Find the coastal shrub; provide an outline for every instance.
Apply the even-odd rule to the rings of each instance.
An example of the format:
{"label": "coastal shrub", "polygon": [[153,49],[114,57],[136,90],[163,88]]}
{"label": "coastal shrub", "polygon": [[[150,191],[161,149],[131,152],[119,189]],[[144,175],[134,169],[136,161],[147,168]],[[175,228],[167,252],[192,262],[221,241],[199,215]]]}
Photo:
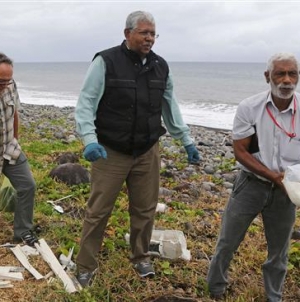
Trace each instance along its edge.
{"label": "coastal shrub", "polygon": [[220,156],[221,160],[221,164],[217,168],[223,172],[228,172],[232,171],[235,167],[236,166],[236,162],[235,158],[231,158],[229,159],[221,157]]}
{"label": "coastal shrub", "polygon": [[291,245],[291,247],[289,253],[289,269],[298,268],[300,268],[300,242],[293,242]]}

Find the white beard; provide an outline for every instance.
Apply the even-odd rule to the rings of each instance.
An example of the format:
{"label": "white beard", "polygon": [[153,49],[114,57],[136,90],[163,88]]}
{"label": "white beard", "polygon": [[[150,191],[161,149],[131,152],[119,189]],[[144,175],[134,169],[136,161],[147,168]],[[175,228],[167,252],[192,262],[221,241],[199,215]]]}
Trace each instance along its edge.
{"label": "white beard", "polygon": [[[276,86],[274,82],[270,79],[270,81],[271,91],[274,96],[279,98],[282,99],[290,99],[293,95],[296,89],[296,85],[292,84],[288,85],[281,83]],[[281,90],[283,88],[286,88],[293,89],[289,91],[291,92],[285,92]]]}

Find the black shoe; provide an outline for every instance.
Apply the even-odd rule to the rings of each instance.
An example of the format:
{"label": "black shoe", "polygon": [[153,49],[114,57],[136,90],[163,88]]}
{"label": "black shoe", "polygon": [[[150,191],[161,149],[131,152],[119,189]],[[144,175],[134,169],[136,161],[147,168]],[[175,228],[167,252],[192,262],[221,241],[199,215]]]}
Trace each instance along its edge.
{"label": "black shoe", "polygon": [[34,244],[37,243],[38,243],[38,239],[35,235],[31,230],[27,231],[26,231],[21,234],[21,240],[22,240],[24,244],[34,247]]}
{"label": "black shoe", "polygon": [[152,265],[149,261],[143,261],[145,262],[141,262],[134,264],[134,268],[141,278],[142,277],[153,277],[155,274],[155,272]]}
{"label": "black shoe", "polygon": [[95,275],[95,271],[91,272],[78,272],[76,277],[81,286],[84,288],[92,285]]}
{"label": "black shoe", "polygon": [[43,230],[41,226],[37,224],[37,226],[36,224],[33,228],[33,231],[37,234],[43,233],[42,232]]}

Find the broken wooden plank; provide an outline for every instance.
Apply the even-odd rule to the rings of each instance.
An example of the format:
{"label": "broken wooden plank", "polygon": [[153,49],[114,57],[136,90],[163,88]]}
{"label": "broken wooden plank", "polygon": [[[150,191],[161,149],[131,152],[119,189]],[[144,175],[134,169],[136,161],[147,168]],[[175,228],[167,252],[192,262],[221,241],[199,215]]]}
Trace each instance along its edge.
{"label": "broken wooden plank", "polygon": [[11,248],[12,251],[16,257],[25,268],[38,280],[42,279],[43,277],[29,262],[27,257],[23,252],[19,244],[15,247]]}
{"label": "broken wooden plank", "polygon": [[[74,246],[70,249],[69,248],[69,252],[68,256],[66,256],[63,254],[60,255],[59,260],[60,264],[61,264],[63,269],[65,270],[67,266],[69,266],[71,262],[75,265],[77,265],[76,264],[72,262],[71,259],[73,254]],[[55,272],[51,271],[43,277],[46,279],[51,278],[54,273]],[[74,284],[74,281],[72,278],[73,282]]]}
{"label": "broken wooden plank", "polygon": [[0,272],[0,280],[9,280],[20,281],[24,280],[23,275],[21,272],[10,272],[4,273],[6,272]]}
{"label": "broken wooden plank", "polygon": [[0,246],[0,247],[9,248],[17,246],[15,245],[17,244],[6,243],[1,245]]}
{"label": "broken wooden plank", "polygon": [[24,267],[10,266],[0,266],[0,273],[17,272],[24,272],[25,268],[24,270]]}
{"label": "broken wooden plank", "polygon": [[48,264],[58,278],[62,281],[67,292],[71,293],[77,291],[77,289],[74,284],[72,280],[67,273],[66,273],[56,257],[44,239],[39,239],[39,244],[35,242],[35,246],[37,250],[38,250],[42,257]]}
{"label": "broken wooden plank", "polygon": [[0,288],[12,288],[13,286],[10,281],[0,281]]}
{"label": "broken wooden plank", "polygon": [[39,256],[39,252],[33,247],[27,245],[23,245],[22,247],[21,245],[21,248],[23,252],[27,257],[32,256]]}

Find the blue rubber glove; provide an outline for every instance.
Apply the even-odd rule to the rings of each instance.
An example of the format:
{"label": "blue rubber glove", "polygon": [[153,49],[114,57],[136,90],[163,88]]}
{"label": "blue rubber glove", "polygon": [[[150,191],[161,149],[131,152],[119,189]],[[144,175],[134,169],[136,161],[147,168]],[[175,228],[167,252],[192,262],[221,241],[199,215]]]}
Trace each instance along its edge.
{"label": "blue rubber glove", "polygon": [[185,149],[187,153],[188,157],[188,162],[191,164],[198,164],[201,159],[198,151],[194,145],[195,144],[192,144],[185,146]]}
{"label": "blue rubber glove", "polygon": [[87,145],[84,150],[83,155],[87,161],[93,162],[99,159],[99,158],[103,158],[106,159],[107,157],[107,153],[104,147],[101,145],[97,143],[91,143]]}

